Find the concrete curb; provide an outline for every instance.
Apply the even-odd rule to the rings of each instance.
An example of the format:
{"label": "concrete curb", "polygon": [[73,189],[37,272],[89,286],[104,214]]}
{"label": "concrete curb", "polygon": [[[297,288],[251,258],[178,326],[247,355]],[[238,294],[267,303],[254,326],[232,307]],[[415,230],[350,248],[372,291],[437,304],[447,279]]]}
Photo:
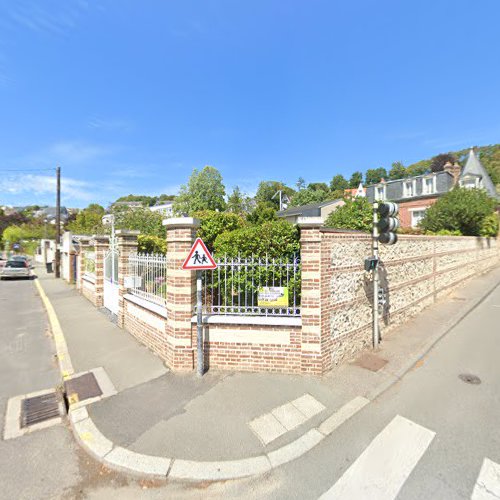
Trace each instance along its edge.
{"label": "concrete curb", "polygon": [[[74,408],[70,407],[69,418],[75,438],[86,452],[111,469],[150,479],[165,479],[169,478],[187,481],[210,481],[235,479],[262,474],[302,456],[316,446],[336,429],[397,382],[422,358],[433,348],[436,343],[493,292],[500,285],[496,283],[488,292],[469,304],[459,318],[450,322],[445,329],[427,342],[424,347],[415,353],[396,374],[387,373],[387,378],[365,397],[357,397],[347,403],[329,416],[315,428],[309,430],[292,442],[266,454],[236,460],[208,462],[153,456],[136,453],[115,444],[106,438],[95,425],[85,407]],[[54,309],[37,278],[35,284],[46,308],[55,342],[60,369],[63,380],[74,373],[63,332]]]}

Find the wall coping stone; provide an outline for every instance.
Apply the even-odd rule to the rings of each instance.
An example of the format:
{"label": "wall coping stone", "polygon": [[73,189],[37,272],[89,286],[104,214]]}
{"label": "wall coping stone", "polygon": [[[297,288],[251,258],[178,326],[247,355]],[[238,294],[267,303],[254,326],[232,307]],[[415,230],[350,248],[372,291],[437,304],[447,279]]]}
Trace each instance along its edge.
{"label": "wall coping stone", "polygon": [[89,276],[85,274],[82,275],[82,280],[84,280],[95,285],[96,279],[95,277]]}
{"label": "wall coping stone", "polygon": [[163,220],[162,223],[165,226],[169,228],[181,227],[195,227],[195,228],[199,227],[201,223],[199,219],[194,218],[190,217],[181,217],[177,218],[168,218]]}
{"label": "wall coping stone", "polygon": [[123,229],[119,229],[115,231],[115,234],[118,236],[135,236],[140,234],[140,231],[138,230],[131,230]]}
{"label": "wall coping stone", "polygon": [[126,294],[122,297],[126,300],[135,304],[156,314],[165,318],[167,318],[167,312],[166,308],[143,299],[132,294]]}
{"label": "wall coping stone", "polygon": [[301,228],[318,228],[324,226],[324,221],[322,217],[298,217],[297,220],[297,225]]}
{"label": "wall coping stone", "polygon": [[[210,324],[253,325],[282,326],[295,326],[299,327],[302,326],[302,317],[283,317],[277,316],[273,317],[267,316],[239,316],[235,315],[231,316],[223,315],[204,315],[202,320],[203,324]],[[197,317],[196,315],[191,318],[191,323],[197,323]]]}

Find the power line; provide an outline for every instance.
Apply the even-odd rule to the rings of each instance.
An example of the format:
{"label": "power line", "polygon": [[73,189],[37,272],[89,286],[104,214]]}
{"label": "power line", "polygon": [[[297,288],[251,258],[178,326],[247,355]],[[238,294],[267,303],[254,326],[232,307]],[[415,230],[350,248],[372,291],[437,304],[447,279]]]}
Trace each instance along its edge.
{"label": "power line", "polygon": [[15,172],[19,173],[30,172],[52,171],[56,171],[56,169],[54,168],[46,168],[44,169],[0,169],[0,173],[9,172]]}

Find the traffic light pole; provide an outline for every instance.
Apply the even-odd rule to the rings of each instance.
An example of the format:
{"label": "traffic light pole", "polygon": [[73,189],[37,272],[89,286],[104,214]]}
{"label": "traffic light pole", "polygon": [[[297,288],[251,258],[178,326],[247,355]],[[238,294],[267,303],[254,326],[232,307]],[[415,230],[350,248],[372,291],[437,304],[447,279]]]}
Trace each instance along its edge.
{"label": "traffic light pole", "polygon": [[379,257],[378,250],[378,204],[376,201],[373,205],[373,222],[372,245],[372,254],[376,260],[376,264],[373,270],[373,326],[372,330],[373,340],[373,348],[377,350],[379,343],[379,321],[378,298],[379,279],[378,268],[378,261]]}

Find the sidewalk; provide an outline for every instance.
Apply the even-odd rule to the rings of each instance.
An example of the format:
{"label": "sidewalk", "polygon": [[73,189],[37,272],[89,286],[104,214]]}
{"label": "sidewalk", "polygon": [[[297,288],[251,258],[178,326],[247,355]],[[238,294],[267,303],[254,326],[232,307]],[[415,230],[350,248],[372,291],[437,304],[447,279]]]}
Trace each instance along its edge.
{"label": "sidewalk", "polygon": [[261,473],[304,454],[370,401],[401,378],[430,349],[432,345],[500,283],[500,266],[455,291],[448,298],[424,311],[418,317],[392,332],[382,343],[376,357],[388,362],[376,372],[354,364],[345,364],[322,377],[209,371],[201,380],[195,373],[173,374],[167,370],[160,359],[139,344],[133,337],[110,322],[105,314],[98,311],[72,287],[37,268],[39,281],[59,320],[75,373],[103,367],[118,393],[90,404],[81,409],[71,412],[72,424],[82,445],[108,466],[140,474],[191,480],[226,479]]}

